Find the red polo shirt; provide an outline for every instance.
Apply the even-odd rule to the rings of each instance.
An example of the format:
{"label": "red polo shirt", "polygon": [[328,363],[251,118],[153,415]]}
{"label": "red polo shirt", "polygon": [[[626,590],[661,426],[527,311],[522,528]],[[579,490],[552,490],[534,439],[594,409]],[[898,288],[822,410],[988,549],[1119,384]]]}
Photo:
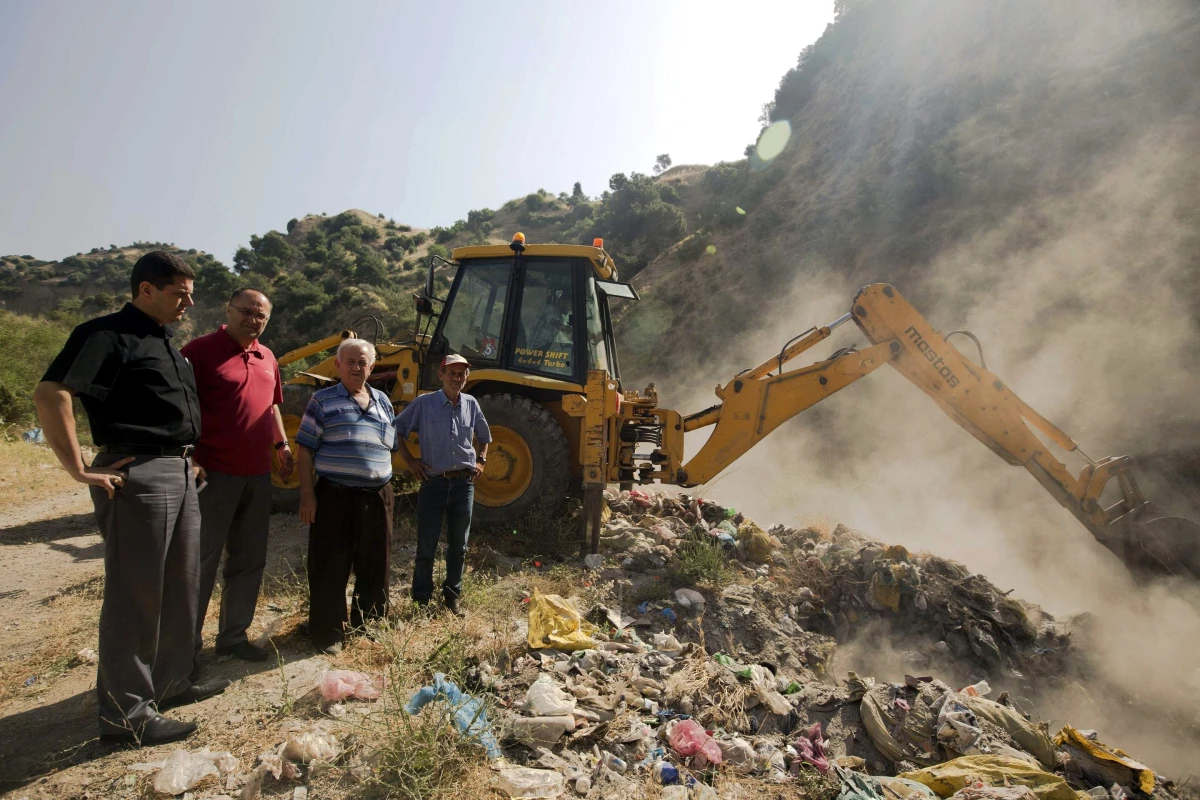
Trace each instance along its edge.
{"label": "red polo shirt", "polygon": [[181,352],[193,365],[201,409],[201,437],[195,450],[195,461],[206,469],[236,475],[270,474],[272,467],[271,450],[276,437],[273,405],[282,403],[282,383],[278,365],[272,351],[255,341],[245,351],[226,331],[223,324],[217,331],[194,339],[182,348]]}

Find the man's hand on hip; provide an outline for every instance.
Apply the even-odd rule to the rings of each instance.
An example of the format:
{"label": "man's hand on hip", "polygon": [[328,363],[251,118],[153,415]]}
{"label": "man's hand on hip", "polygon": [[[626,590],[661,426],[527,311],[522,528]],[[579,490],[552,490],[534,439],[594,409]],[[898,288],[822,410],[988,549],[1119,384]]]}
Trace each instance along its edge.
{"label": "man's hand on hip", "polygon": [[127,479],[127,474],[120,468],[136,460],[131,456],[119,460],[110,465],[103,467],[89,467],[85,466],[80,474],[73,476],[79,482],[104,489],[110,499],[114,497],[115,491],[123,486]]}
{"label": "man's hand on hip", "polygon": [[484,464],[477,461],[474,466],[473,480],[477,480],[483,476],[484,470]]}
{"label": "man's hand on hip", "polygon": [[427,481],[429,476],[429,467],[421,460],[408,460],[407,465],[410,471],[422,482]]}

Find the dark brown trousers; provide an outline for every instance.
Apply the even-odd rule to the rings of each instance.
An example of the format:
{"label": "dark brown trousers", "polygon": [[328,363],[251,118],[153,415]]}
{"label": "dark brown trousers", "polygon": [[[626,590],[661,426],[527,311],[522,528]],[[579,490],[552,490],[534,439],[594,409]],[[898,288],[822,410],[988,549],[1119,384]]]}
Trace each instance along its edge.
{"label": "dark brown trousers", "polygon": [[315,521],[309,530],[308,567],[310,598],[309,633],[315,646],[323,648],[343,641],[347,622],[346,586],[353,571],[355,582],[349,618],[350,628],[358,628],[366,620],[382,617],[387,613],[393,502],[393,492],[390,483],[378,489],[361,489],[343,486],[321,477],[314,488],[317,504]]}

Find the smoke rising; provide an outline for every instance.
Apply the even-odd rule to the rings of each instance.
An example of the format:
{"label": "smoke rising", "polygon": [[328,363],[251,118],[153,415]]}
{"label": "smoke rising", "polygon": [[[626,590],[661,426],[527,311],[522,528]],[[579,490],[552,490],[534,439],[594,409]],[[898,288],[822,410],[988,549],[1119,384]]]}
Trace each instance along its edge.
{"label": "smoke rising", "polygon": [[[1143,68],[1151,46],[1182,26],[1200,30],[1181,4],[1152,7],[1112,3],[1056,9],[1049,22],[1072,33],[1022,79],[1032,86],[958,126],[947,136],[962,163],[989,162],[998,178],[1020,173],[1037,189],[998,215],[969,207],[930,212],[985,221],[939,252],[926,268],[894,278],[897,286],[939,330],[969,329],[981,338],[988,366],[1029,404],[1069,433],[1092,458],[1200,450],[1197,256],[1200,239],[1200,94],[1196,63],[1178,63],[1188,88],[1169,82],[1167,96],[1094,98],[1089,92],[1120,71]],[[1088,664],[1059,691],[1022,685],[1044,718],[1100,730],[1101,738],[1179,780],[1200,764],[1200,590],[1176,581],[1137,586],[1122,566],[1022,468],[1008,466],[947,418],[932,401],[895,371],[883,367],[786,425],[710,484],[698,491],[765,523],[842,522],[880,540],[956,559],[1057,616],[1089,611]],[[714,384],[778,351],[781,343],[810,325],[828,323],[847,311],[858,285],[885,277],[804,258],[772,317],[738,339],[735,358],[702,380]],[[1179,493],[1179,482],[1138,475],[1147,497],[1172,512],[1195,515],[1200,492]],[[880,678],[897,681],[905,669],[886,649],[843,653],[838,668],[887,670]],[[814,362],[851,343],[869,343],[848,324],[795,364]],[[714,402],[710,390],[664,394],[664,402],[690,412]],[[1046,109],[1040,83],[1055,96],[1072,80],[1087,99]],[[961,10],[967,6],[989,13],[994,3],[958,4],[955,24],[978,35],[980,21]],[[894,53],[913,58],[920,29],[900,27]],[[1079,455],[1055,453],[1076,474],[1084,463]],[[932,70],[911,69],[908,79],[934,81]],[[966,358],[979,359],[972,343],[954,339]],[[990,212],[985,185],[973,202]],[[688,441],[689,456],[702,444],[702,432]],[[1113,131],[1100,145],[1088,137],[1101,130]]]}

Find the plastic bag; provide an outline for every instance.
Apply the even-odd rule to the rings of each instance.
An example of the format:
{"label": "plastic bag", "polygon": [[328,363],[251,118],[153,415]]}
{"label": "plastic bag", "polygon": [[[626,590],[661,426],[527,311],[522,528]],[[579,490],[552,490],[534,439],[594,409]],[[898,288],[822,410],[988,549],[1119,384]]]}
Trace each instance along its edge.
{"label": "plastic bag", "polygon": [[657,651],[673,656],[682,653],[682,645],[674,635],[660,633],[652,635],[651,640],[654,647]]}
{"label": "plastic bag", "polygon": [[901,778],[892,778],[880,776],[870,776],[840,767],[833,767],[843,786],[837,800],[935,800],[936,796],[930,789],[921,783]]}
{"label": "plastic bag", "polygon": [[1067,750],[1073,760],[1081,769],[1085,777],[1105,785],[1119,784],[1126,785],[1136,784],[1137,788],[1146,795],[1152,794],[1155,787],[1155,779],[1152,770],[1128,756],[1125,752],[1088,737],[1068,724],[1064,726],[1054,738],[1054,744]]}
{"label": "plastic bag", "polygon": [[583,620],[573,600],[568,600],[556,595],[542,595],[535,587],[530,602],[528,633],[528,644],[532,649],[555,648],[573,651],[597,647],[591,636],[596,631],[595,627]]}
{"label": "plastic bag", "polygon": [[282,759],[304,763],[315,761],[331,761],[341,752],[337,739],[330,730],[330,723],[322,720],[306,731],[289,736],[280,752]]}
{"label": "plastic bag", "polygon": [[1000,704],[982,697],[972,697],[960,695],[959,699],[980,719],[985,720],[1005,730],[1018,746],[1035,757],[1045,767],[1051,770],[1057,769],[1057,764],[1054,747],[1046,731],[1037,725],[1027,720],[1016,711]]}
{"label": "plastic bag", "polygon": [[495,760],[500,757],[500,748],[493,733],[484,708],[478,699],[461,691],[454,682],[448,681],[443,673],[435,673],[433,684],[422,688],[415,693],[404,706],[405,712],[411,715],[419,713],[424,706],[440,697],[445,699],[452,711],[455,725],[462,734],[475,739],[484,747],[489,759]]}
{"label": "plastic bag", "polygon": [[706,601],[703,595],[693,589],[681,588],[675,591],[674,595],[678,604],[685,609],[698,613],[703,611],[705,607]]}
{"label": "plastic bag", "polygon": [[576,699],[568,695],[554,683],[548,675],[542,673],[528,689],[526,696],[526,707],[532,716],[559,716],[572,714],[576,706]]}
{"label": "plastic bag", "polygon": [[709,762],[715,764],[722,763],[723,755],[720,747],[694,719],[687,719],[679,722],[673,726],[669,733],[669,741],[671,745],[680,755],[689,756],[700,754]]}
{"label": "plastic bag", "polygon": [[731,765],[736,770],[749,773],[755,769],[756,763],[756,754],[754,748],[744,739],[735,736],[730,738],[716,740],[721,750],[723,762]]}
{"label": "plastic bag", "polygon": [[361,672],[346,670],[326,670],[318,678],[318,686],[324,701],[331,702],[352,698],[370,700],[380,698],[384,685],[384,676],[373,677]]}
{"label": "plastic bag", "polygon": [[957,753],[972,754],[976,749],[976,745],[982,737],[983,733],[974,714],[958,694],[951,693],[946,695],[942,703],[938,716],[937,740]]}
{"label": "plastic bag", "polygon": [[811,765],[823,774],[828,774],[830,766],[824,749],[825,745],[820,723],[816,722],[797,739],[794,746],[800,758],[792,763],[792,772],[795,776],[799,771],[800,761]]}
{"label": "plastic bag", "polygon": [[563,775],[556,771],[521,767],[510,767],[500,771],[495,780],[496,787],[505,792],[514,800],[557,797],[565,791],[565,781]]}
{"label": "plastic bag", "polygon": [[776,682],[774,676],[764,667],[755,664],[751,669],[751,682],[760,701],[767,706],[775,715],[786,716],[792,711],[791,703],[775,688]]}
{"label": "plastic bag", "polygon": [[917,771],[905,773],[899,776],[926,785],[942,798],[948,798],[956,792],[970,785],[999,786],[1028,786],[1040,800],[1078,800],[1078,796],[1063,778],[1041,770],[1022,760],[992,755],[973,755],[962,757]]}
{"label": "plastic bag", "polygon": [[189,790],[209,776],[219,776],[226,775],[236,770],[239,761],[227,751],[212,752],[204,748],[194,753],[183,750],[174,750],[164,761],[134,765],[135,770],[159,769],[152,785],[156,792],[169,795],[177,795]]}

